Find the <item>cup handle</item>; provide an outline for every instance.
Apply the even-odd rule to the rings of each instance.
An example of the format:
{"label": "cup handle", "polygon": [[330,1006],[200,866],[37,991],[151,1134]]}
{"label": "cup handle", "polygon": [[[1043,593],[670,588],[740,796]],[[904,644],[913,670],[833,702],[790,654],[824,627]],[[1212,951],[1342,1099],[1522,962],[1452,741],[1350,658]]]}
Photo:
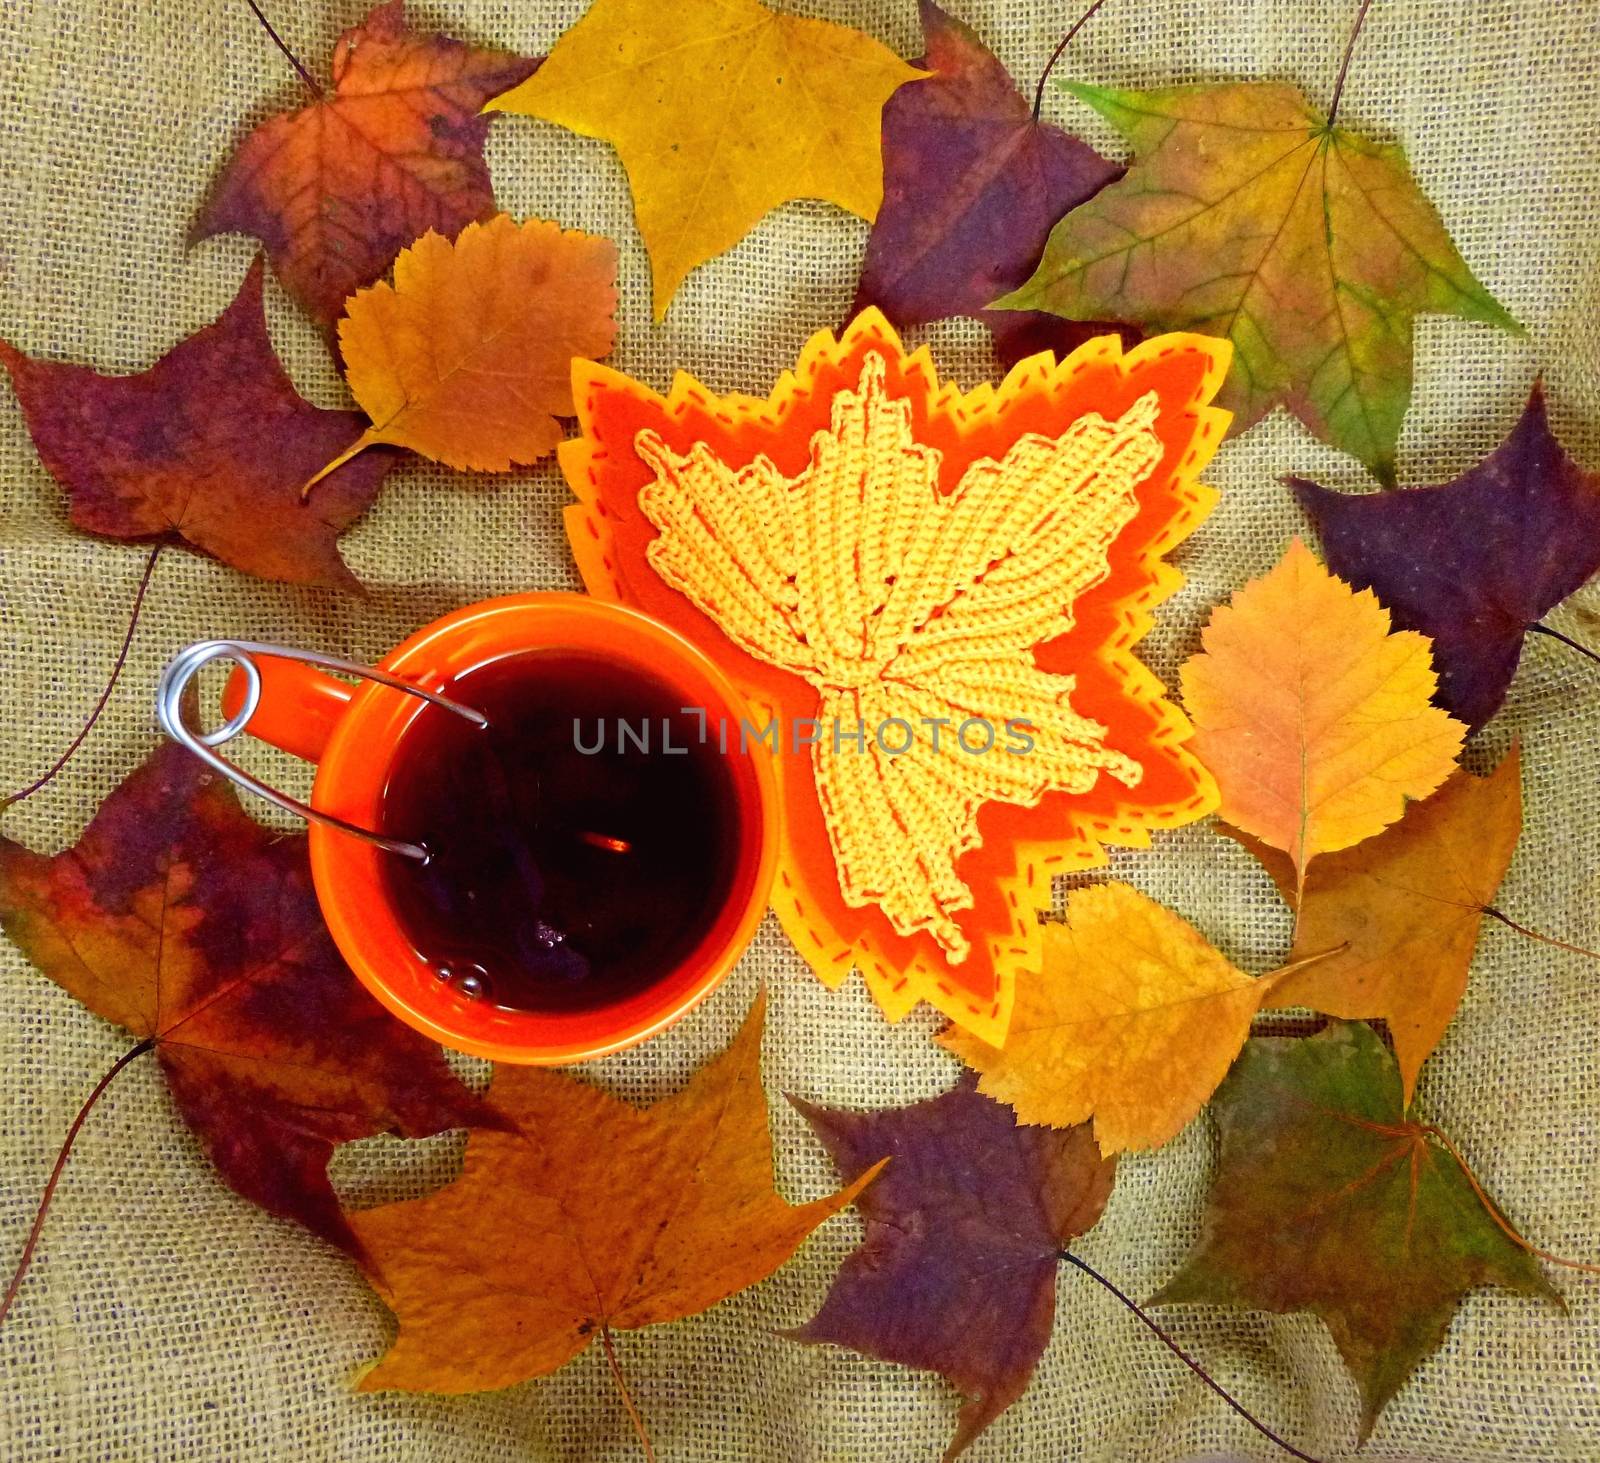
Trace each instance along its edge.
{"label": "cup handle", "polygon": [[277,655],[254,656],[255,681],[245,663],[236,663],[226,682],[221,699],[222,715],[231,723],[254,697],[254,710],[244,718],[243,731],[307,762],[319,762],[333,731],[353,697],[353,688],[299,660]]}
{"label": "cup handle", "polygon": [[[214,750],[246,730],[307,760],[316,760],[353,693],[310,667],[341,671],[416,696],[486,728],[483,713],[382,670],[315,653],[254,641],[212,640],[193,643],[173,658],[161,675],[157,692],[157,716],[163,732],[237,785],[302,818],[356,836],[390,852],[426,861],[430,855],[423,845],[385,836],[298,801],[226,760]],[[224,695],[225,722],[210,733],[188,723],[185,693],[202,667],[217,659],[232,659],[236,667]]]}

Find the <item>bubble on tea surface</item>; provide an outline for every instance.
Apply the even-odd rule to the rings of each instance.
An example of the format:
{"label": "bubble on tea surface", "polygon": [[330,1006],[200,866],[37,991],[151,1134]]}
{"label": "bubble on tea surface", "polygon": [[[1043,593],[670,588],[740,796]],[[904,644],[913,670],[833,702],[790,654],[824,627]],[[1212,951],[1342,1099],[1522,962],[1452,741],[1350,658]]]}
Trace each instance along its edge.
{"label": "bubble on tea surface", "polygon": [[470,1001],[481,1001],[490,994],[490,980],[487,972],[482,966],[468,963],[440,965],[435,972],[438,979],[452,989],[458,996]]}
{"label": "bubble on tea surface", "polygon": [[547,951],[552,950],[566,941],[566,933],[542,919],[537,919],[534,928],[534,938],[539,948]]}

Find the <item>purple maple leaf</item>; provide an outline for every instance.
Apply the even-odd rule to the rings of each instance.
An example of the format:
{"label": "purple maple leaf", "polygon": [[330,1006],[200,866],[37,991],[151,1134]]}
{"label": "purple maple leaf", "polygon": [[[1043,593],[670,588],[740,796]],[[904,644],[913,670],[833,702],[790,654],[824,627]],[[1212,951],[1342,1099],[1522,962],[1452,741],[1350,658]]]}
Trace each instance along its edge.
{"label": "purple maple leaf", "polygon": [[[417,1139],[466,1125],[508,1129],[515,1125],[455,1079],[437,1045],[391,1016],[357,980],[332,941],[313,888],[306,836],[277,833],[249,817],[230,785],[182,748],[168,741],[106,798],[73,848],[45,857],[0,836],[0,925],[41,970],[98,1014],[154,1045],[177,1107],[231,1188],[271,1214],[294,1220],[355,1256],[363,1251],[326,1173],[337,1145],[389,1131]],[[148,929],[153,910],[161,916],[146,942],[120,931]],[[92,966],[77,952],[94,951]]]}
{"label": "purple maple leaf", "polygon": [[970,1073],[948,1094],[905,1107],[861,1113],[822,1108],[794,1099],[848,1180],[889,1156],[887,1168],[856,1200],[866,1222],[865,1242],[844,1262],[818,1315],[790,1336],[807,1343],[834,1342],[879,1359],[936,1371],[966,1398],[946,1459],[952,1459],[1024,1391],[1053,1328],[1058,1263],[1065,1245],[1097,1222],[1112,1188],[1116,1160],[1102,1157],[1086,1123],[1066,1130],[1017,1125],[1012,1109],[979,1094]]}
{"label": "purple maple leaf", "polygon": [[1435,702],[1475,730],[1496,713],[1514,676],[1526,633],[1540,618],[1600,570],[1600,475],[1586,473],[1571,459],[1549,428],[1542,387],[1536,382],[1521,419],[1503,443],[1478,465],[1445,485],[1356,496],[1334,492],[1302,478],[1286,479],[1319,530],[1330,569],[1359,589],[1370,588],[1400,626],[1432,637],[1439,682]]}
{"label": "purple maple leaf", "polygon": [[71,524],[88,532],[125,540],[164,541],[178,538],[246,573],[267,579],[353,589],[360,587],[338,552],[337,539],[367,510],[401,453],[386,448],[368,463],[359,458],[336,469],[306,499],[305,482],[359,437],[367,424],[360,412],[319,408],[303,399],[272,350],[263,303],[263,267],[259,256],[251,265],[236,296],[219,318],[173,346],[153,366],[134,376],[106,376],[88,367],[35,360],[0,339],[0,367],[8,372],[42,463],[67,491]]}
{"label": "purple maple leaf", "polygon": [[1003,66],[971,30],[928,0],[920,0],[927,55],[915,63],[934,75],[894,93],[883,112],[884,199],[870,236],[853,313],[875,305],[899,328],[958,315],[973,315],[989,324],[998,354],[1007,365],[1039,350],[1064,354],[1096,335],[1122,330],[1131,345],[1139,332],[1118,325],[1066,320],[1043,312],[989,311],[986,306],[1032,277],[1054,223],[1121,175],[1122,169],[1070,134],[1039,121]]}

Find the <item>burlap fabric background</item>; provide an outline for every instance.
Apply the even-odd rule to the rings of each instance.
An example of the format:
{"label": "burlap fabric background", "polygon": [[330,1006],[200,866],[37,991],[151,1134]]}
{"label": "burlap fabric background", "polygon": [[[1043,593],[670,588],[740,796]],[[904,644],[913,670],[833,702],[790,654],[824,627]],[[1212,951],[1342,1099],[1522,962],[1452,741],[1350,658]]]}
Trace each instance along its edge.
{"label": "burlap fabric background", "polygon": [[[122,1076],[81,1137],[20,1304],[0,1335],[0,1452],[13,1459],[617,1460],[638,1456],[597,1349],[553,1378],[476,1399],[352,1395],[351,1373],[385,1346],[393,1323],[341,1256],[238,1200],[216,1180],[147,1061]],[[0,333],[39,355],[137,371],[230,300],[253,249],[236,237],[185,252],[183,234],[214,172],[243,128],[302,96],[241,0],[5,0],[0,9]],[[1527,340],[1439,319],[1419,329],[1417,395],[1400,454],[1403,483],[1438,481],[1468,466],[1505,434],[1542,366],[1557,427],[1589,464],[1600,466],[1600,298],[1595,243],[1600,177],[1600,8],[1591,0],[1377,0],[1345,97],[1346,121],[1400,139],[1474,269],[1530,330]],[[416,461],[403,467],[346,547],[368,599],[264,585],[180,550],[163,556],[122,687],[82,753],[53,788],[5,816],[6,831],[43,849],[61,848],[152,745],[151,690],[160,665],[184,641],[225,632],[370,658],[436,614],[492,593],[576,584],[557,520],[567,493],[553,465],[499,479],[453,475]],[[935,1459],[950,1432],[955,1399],[939,1379],[777,1337],[813,1311],[858,1228],[836,1219],[780,1275],[699,1318],[622,1337],[621,1353],[664,1460]],[[607,146],[513,117],[495,127],[489,154],[503,207],[611,235],[623,250],[619,366],[661,388],[681,366],[716,388],[763,391],[814,329],[838,320],[852,297],[866,226],[818,203],[789,205],[688,281],[658,329],[622,172]],[[1569,1255],[1600,1256],[1594,1193],[1600,1130],[1595,965],[1489,927],[1462,1013],[1427,1070],[1420,1097],[1534,1239]],[[142,565],[142,550],[75,536],[8,391],[0,390],[0,790],[30,781],[69,739],[102,685]],[[584,1073],[630,1099],[660,1097],[727,1039],[763,979],[772,996],[766,1063],[782,1188],[795,1200],[823,1192],[832,1178],[821,1150],[778,1093],[860,1106],[907,1102],[947,1087],[954,1064],[929,1044],[926,1012],[890,1029],[857,984],[830,998],[769,922],[737,974],[706,1007],[660,1040]],[[1376,1461],[1600,1458],[1598,1282],[1565,1274],[1570,1313],[1495,1291],[1467,1300],[1444,1347],[1389,1409],[1365,1456]],[[977,1460],[1174,1460],[1197,1454],[1275,1456],[1102,1291],[1064,1271],[1056,1332],[1030,1391],[971,1451]],[[1501,903],[1531,926],[1599,946],[1600,672],[1559,646],[1534,642],[1505,712],[1471,751],[1480,770],[1519,735],[1527,758],[1528,826]],[[1234,77],[1292,79],[1326,102],[1353,0],[1114,0],[1072,47],[1063,75],[1133,84]],[[83,1095],[128,1041],[38,976],[8,945],[0,953],[0,1259],[9,1268],[62,1134]],[[1169,680],[1212,603],[1272,562],[1300,521],[1277,475],[1293,469],[1352,490],[1369,486],[1356,466],[1277,418],[1223,449],[1212,471],[1223,505],[1181,555],[1191,584],[1169,607],[1146,653]],[[1185,1309],[1167,1314],[1179,1338],[1253,1408],[1312,1451],[1346,1457],[1356,1428],[1355,1392],[1316,1321]],[[1139,1296],[1170,1275],[1192,1240],[1215,1149],[1204,1120],[1160,1153],[1126,1159],[1110,1209],[1081,1252]],[[1250,969],[1266,969],[1285,949],[1287,922],[1263,875],[1229,844],[1195,828],[1113,869],[1173,906]],[[417,0],[415,20],[531,53],[546,49],[583,9],[581,0]],[[1026,86],[1079,7],[1024,0],[954,0]],[[450,1175],[460,1143],[368,1143],[340,1157],[336,1174],[357,1202],[417,1191]],[[306,395],[329,406],[346,398],[313,332],[273,285],[268,298],[274,339]],[[363,0],[273,0],[278,26],[319,74],[336,34],[361,16]],[[859,25],[911,57],[920,45],[913,0],[791,0],[791,8]],[[944,369],[970,385],[990,370],[979,331],[955,324],[931,332]],[[1567,631],[1600,642],[1600,590],[1591,587],[1553,617]],[[1045,113],[1117,152],[1088,112],[1054,96]]]}

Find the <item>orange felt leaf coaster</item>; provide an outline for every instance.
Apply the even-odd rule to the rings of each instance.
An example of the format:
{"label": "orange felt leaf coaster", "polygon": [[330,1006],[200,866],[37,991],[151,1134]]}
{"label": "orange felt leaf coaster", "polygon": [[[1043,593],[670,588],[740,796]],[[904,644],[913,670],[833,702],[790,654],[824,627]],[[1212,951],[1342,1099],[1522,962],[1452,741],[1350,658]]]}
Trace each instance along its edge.
{"label": "orange felt leaf coaster", "polygon": [[1215,497],[1196,480],[1228,421],[1208,404],[1226,372],[1227,348],[1201,336],[1162,336],[1124,354],[1116,337],[1096,339],[1059,364],[1046,354],[1021,362],[1001,385],[965,394],[938,379],[926,349],[910,355],[876,310],[861,314],[839,339],[820,332],[768,398],[717,397],[681,374],[666,399],[615,371],[578,361],[574,380],[582,437],[562,445],[561,464],[580,501],[567,511],[567,530],[589,591],[640,607],[694,640],[737,679],[754,705],[753,732],[775,723],[784,828],[775,906],[792,941],[829,986],[858,967],[891,1020],[924,1000],[992,1044],[1004,1039],[1016,973],[1039,969],[1038,907],[1048,904],[1050,875],[1105,861],[1104,844],[1147,845],[1149,830],[1191,823],[1216,806],[1213,782],[1184,746],[1191,728],[1132,649],[1181,576],[1161,559],[1203,520]]}

